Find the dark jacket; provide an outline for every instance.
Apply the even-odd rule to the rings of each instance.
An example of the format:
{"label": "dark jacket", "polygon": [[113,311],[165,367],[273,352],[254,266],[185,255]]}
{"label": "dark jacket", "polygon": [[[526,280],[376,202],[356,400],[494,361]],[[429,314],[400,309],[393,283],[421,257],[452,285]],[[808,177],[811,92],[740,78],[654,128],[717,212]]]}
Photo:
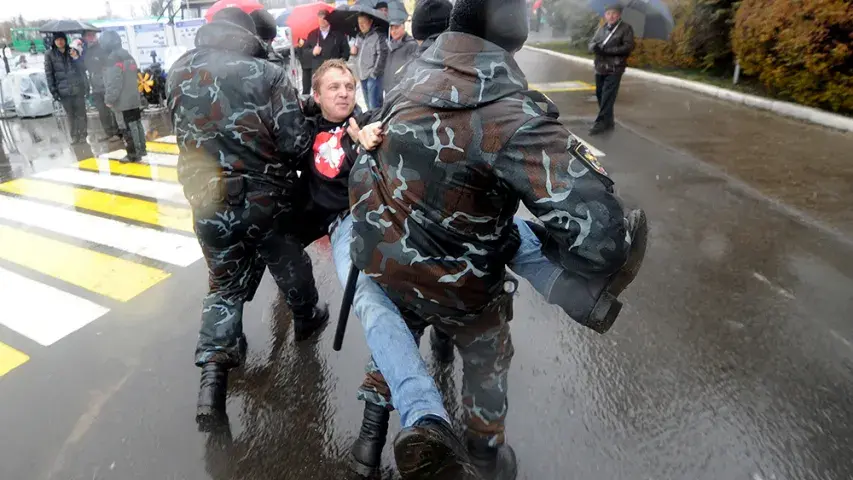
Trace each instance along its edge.
{"label": "dark jacket", "polygon": [[107,64],[107,54],[100,43],[96,43],[91,45],[86,45],[83,54],[84,65],[87,71],[92,94],[103,94],[105,89],[103,77],[103,71]]}
{"label": "dark jacket", "polygon": [[625,263],[628,247],[622,204],[613,192],[613,183],[584,145],[559,122],[556,107],[549,103],[547,112],[536,103],[547,97],[525,93],[527,80],[509,52],[478,37],[449,31],[408,67],[403,84],[388,96],[378,117],[385,123],[386,138],[374,154],[360,156],[350,175],[350,197],[354,223],[351,255],[355,265],[381,284],[395,302],[421,315],[440,315],[457,318],[478,314],[496,299],[502,299],[506,265],[519,247],[518,233],[512,222],[521,201],[535,215],[574,262],[575,271],[613,273]]}
{"label": "dark jacket", "polygon": [[389,40],[389,54],[385,74],[383,77],[383,91],[388,92],[397,85],[404,75],[404,68],[416,55],[418,48],[417,42],[407,34],[398,42]]}
{"label": "dark jacket", "polygon": [[112,31],[106,31],[101,38],[102,47],[108,55],[103,75],[104,85],[104,102],[117,112],[121,112],[141,108],[140,93],[138,87],[138,67],[134,58],[121,45],[121,39],[117,33]]}
{"label": "dark jacket", "polygon": [[70,55],[71,46],[67,44],[67,37],[60,35],[66,38],[66,50],[62,52],[54,45],[45,53],[44,66],[49,89],[54,98],[62,99],[88,95],[89,89],[85,66],[82,59],[75,61]]}
{"label": "dark jacket", "polygon": [[635,46],[633,29],[627,22],[619,21],[616,25],[612,26],[606,23],[597,30],[589,44],[589,51],[595,54],[594,66],[597,74],[620,74],[625,72],[627,61]]}
{"label": "dark jacket", "polygon": [[286,68],[286,63],[285,58],[274,49],[273,46],[265,42],[264,41],[264,45],[266,52],[266,59],[272,63],[277,65],[283,68]]}
{"label": "dark jacket", "polygon": [[359,41],[358,52],[356,62],[356,74],[359,80],[365,80],[369,78],[377,78],[382,76],[386,71],[386,65],[388,54],[388,50],[387,35],[383,36],[375,26],[365,35],[359,34],[360,43]]}
{"label": "dark jacket", "polygon": [[295,177],[298,162],[308,150],[312,141],[310,125],[301,112],[296,90],[289,84],[284,69],[265,60],[266,51],[261,40],[246,29],[229,23],[214,22],[200,27],[195,38],[195,47],[175,61],[167,76],[167,97],[179,148],[178,175],[187,195],[195,193],[214,177],[220,175],[240,175],[266,183],[289,185]]}
{"label": "dark jacket", "polygon": [[[304,69],[308,69],[315,70],[321,66],[324,61],[331,59],[338,59],[349,60],[350,56],[350,48],[346,36],[342,33],[338,31],[330,30],[325,39],[322,36],[318,27],[309,34],[302,48],[301,60]],[[322,50],[319,56],[313,56],[313,48],[319,44]]]}

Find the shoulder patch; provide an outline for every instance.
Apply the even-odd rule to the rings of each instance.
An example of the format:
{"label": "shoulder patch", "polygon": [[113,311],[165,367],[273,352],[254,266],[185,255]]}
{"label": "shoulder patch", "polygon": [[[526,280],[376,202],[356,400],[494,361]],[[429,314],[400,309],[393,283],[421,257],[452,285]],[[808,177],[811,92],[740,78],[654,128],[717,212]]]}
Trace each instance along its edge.
{"label": "shoulder patch", "polygon": [[608,173],[601,164],[596,156],[591,152],[587,146],[573,135],[569,147],[570,151],[589,168],[602,175],[609,177]]}

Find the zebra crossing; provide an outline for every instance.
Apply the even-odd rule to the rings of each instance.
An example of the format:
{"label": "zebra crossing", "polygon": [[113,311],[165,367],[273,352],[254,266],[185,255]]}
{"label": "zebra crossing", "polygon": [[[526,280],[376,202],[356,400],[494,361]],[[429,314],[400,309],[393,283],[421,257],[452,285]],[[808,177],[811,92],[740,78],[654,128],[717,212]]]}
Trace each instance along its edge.
{"label": "zebra crossing", "polygon": [[[0,304],[3,308],[0,318],[0,377],[23,366],[43,348],[48,347],[104,316],[113,309],[137,297],[178,271],[201,259],[202,253],[193,233],[191,211],[177,181],[177,150],[174,135],[147,143],[149,154],[141,163],[120,163],[126,152],[119,150],[63,167],[0,183]],[[31,342],[18,341],[22,336]]]}

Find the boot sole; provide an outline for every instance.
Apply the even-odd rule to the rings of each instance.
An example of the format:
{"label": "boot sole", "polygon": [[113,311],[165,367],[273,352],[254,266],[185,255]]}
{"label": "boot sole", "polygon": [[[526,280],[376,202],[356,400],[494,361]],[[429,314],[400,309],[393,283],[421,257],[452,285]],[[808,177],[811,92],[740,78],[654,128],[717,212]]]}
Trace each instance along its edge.
{"label": "boot sole", "polygon": [[411,433],[399,439],[394,443],[394,451],[397,468],[403,480],[479,480],[479,475],[473,472],[471,467],[450,447],[436,440],[417,433]]}
{"label": "boot sole", "polygon": [[348,458],[348,465],[351,471],[356,474],[363,478],[375,478],[379,476],[380,472],[379,466],[370,466],[363,463],[356,459],[354,455],[350,454]]}
{"label": "boot sole", "polygon": [[647,218],[644,211],[640,210],[640,217],[637,222],[629,254],[625,264],[615,276],[607,291],[614,296],[618,296],[633,282],[641,267],[645,257],[647,246],[649,228]]}
{"label": "boot sole", "polygon": [[648,222],[644,211],[640,210],[629,253],[626,262],[618,273],[614,275],[610,283],[602,293],[588,319],[600,319],[589,322],[588,327],[601,334],[605,333],[611,328],[622,309],[623,305],[617,298],[635,279],[643,263],[647,247],[648,235]]}

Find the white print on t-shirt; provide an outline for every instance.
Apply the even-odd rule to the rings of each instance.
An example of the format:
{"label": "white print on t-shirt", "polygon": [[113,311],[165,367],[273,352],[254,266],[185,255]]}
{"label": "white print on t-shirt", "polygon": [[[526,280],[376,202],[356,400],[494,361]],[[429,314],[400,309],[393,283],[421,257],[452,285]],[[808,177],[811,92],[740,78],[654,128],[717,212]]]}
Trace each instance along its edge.
{"label": "white print on t-shirt", "polygon": [[342,137],[345,132],[344,127],[339,127],[330,132],[322,132],[317,135],[313,146],[315,167],[317,172],[328,178],[334,178],[339,174],[345,158],[345,153],[341,141]]}

